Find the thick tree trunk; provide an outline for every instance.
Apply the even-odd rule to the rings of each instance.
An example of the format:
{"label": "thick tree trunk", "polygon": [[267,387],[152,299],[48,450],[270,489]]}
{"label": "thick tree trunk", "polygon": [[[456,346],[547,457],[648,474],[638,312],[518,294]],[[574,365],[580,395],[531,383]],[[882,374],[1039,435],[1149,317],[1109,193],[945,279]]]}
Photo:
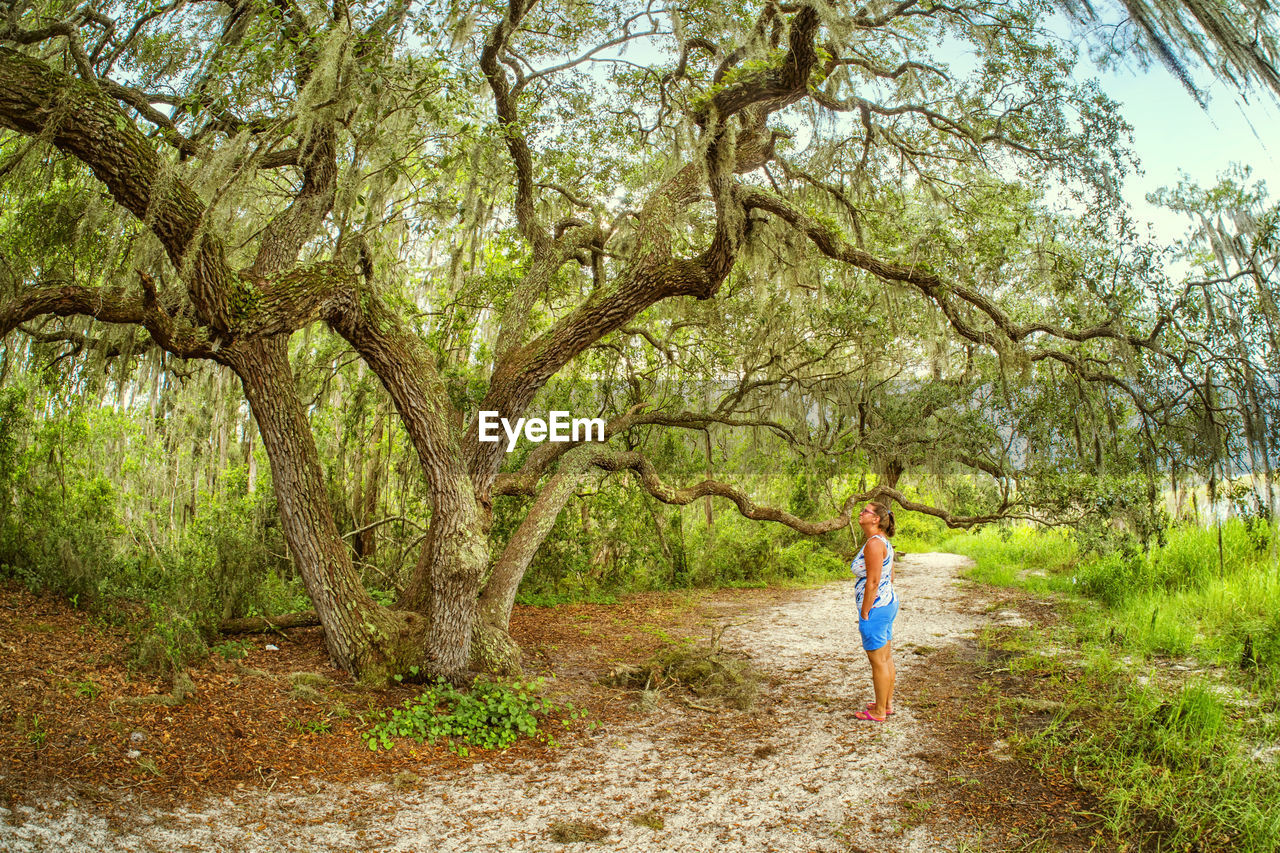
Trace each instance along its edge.
{"label": "thick tree trunk", "polygon": [[488,539],[470,523],[475,513],[459,505],[461,501],[473,501],[470,480],[462,472],[451,488],[437,488],[433,493],[433,516],[415,571],[397,606],[409,611],[425,613],[430,625],[426,649],[433,666],[440,674],[452,677],[472,665],[472,643],[477,598],[489,560]]}
{"label": "thick tree trunk", "polygon": [[388,391],[413,444],[432,495],[432,516],[418,565],[398,604],[401,609],[425,613],[429,625],[425,648],[430,672],[451,678],[460,675],[470,664],[472,631],[478,595],[489,558],[488,509],[478,497],[460,450],[460,437],[446,389],[434,370],[434,361],[418,339],[370,294],[358,301],[343,306],[329,319],[333,327],[357,349]]}
{"label": "thick tree trunk", "polygon": [[904,472],[904,467],[900,459],[895,458],[891,458],[884,464],[878,484],[896,490],[901,476]]}
{"label": "thick tree trunk", "polygon": [[585,451],[565,455],[556,473],[538,496],[496,563],[481,595],[474,639],[474,659],[485,668],[500,671],[518,669],[520,654],[518,648],[509,636],[508,629],[515,597],[521,581],[538,549],[551,530],[560,512],[574,494],[586,470],[589,458]]}
{"label": "thick tree trunk", "polygon": [[241,344],[232,360],[243,386],[270,462],[283,531],[324,630],[326,645],[333,662],[364,682],[381,683],[415,665],[424,666],[423,641],[426,626],[420,615],[390,611],[378,605],[363,588],[333,519],[312,434],[297,399],[287,355],[287,338],[281,336]]}

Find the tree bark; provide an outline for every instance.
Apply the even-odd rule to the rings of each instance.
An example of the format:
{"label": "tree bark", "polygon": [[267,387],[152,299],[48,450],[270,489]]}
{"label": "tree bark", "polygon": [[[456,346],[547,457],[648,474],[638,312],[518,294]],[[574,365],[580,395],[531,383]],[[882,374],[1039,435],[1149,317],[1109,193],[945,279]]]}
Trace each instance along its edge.
{"label": "tree bark", "polygon": [[461,451],[461,440],[445,388],[423,346],[373,294],[365,292],[356,300],[337,306],[330,316],[330,324],[358,351],[385,386],[413,444],[432,495],[432,515],[423,549],[412,577],[397,605],[402,609],[425,614],[429,626],[425,646],[430,671],[452,679],[469,666],[477,599],[489,559],[489,509],[478,500]]}
{"label": "tree bark", "polygon": [[564,456],[557,471],[540,493],[497,561],[480,597],[474,637],[476,662],[484,668],[507,672],[518,667],[520,651],[507,632],[515,597],[522,579],[542,543],[551,530],[559,514],[575,492],[590,463],[592,449],[584,448]]}
{"label": "tree bark", "polygon": [[323,474],[309,426],[296,395],[284,336],[240,343],[230,360],[241,380],[272,468],[273,482],[285,536],[325,634],[326,645],[333,662],[363,682],[381,683],[415,665],[424,667],[423,642],[426,626],[421,615],[390,611],[378,605],[364,589],[337,528],[327,500]]}

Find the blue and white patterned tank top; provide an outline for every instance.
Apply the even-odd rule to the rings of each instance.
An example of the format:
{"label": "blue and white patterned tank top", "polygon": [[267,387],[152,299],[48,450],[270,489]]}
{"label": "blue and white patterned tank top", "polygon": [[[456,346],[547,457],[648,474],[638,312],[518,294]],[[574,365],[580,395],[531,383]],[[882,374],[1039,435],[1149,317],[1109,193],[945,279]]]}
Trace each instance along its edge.
{"label": "blue and white patterned tank top", "polygon": [[[879,539],[885,543],[886,551],[881,570],[881,576],[872,608],[890,605],[895,601],[895,594],[892,582],[892,570],[894,555],[894,548],[887,538],[878,534],[870,539]],[[851,570],[856,575],[855,589],[856,606],[860,609],[863,604],[867,573],[864,554],[865,542],[851,564]]]}

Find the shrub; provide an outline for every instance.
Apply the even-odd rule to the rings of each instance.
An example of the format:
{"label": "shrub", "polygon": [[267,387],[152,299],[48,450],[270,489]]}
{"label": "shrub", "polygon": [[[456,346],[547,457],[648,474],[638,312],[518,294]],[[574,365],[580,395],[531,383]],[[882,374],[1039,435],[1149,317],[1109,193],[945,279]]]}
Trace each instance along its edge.
{"label": "shrub", "polygon": [[1222,525],[1222,552],[1219,556],[1217,528],[1182,527],[1171,530],[1164,545],[1145,553],[1115,551],[1085,558],[1077,568],[1076,579],[1083,593],[1114,607],[1131,597],[1151,592],[1172,593],[1203,590],[1217,582],[1219,576],[1233,576],[1258,563],[1258,552],[1256,546],[1259,536],[1246,522],[1232,519]]}
{"label": "shrub", "polygon": [[147,604],[146,616],[131,623],[130,656],[134,664],[144,671],[170,675],[185,670],[188,665],[207,656],[209,651],[197,620],[198,616],[178,611],[160,602],[152,601]]}
{"label": "shrub", "polygon": [[810,539],[799,539],[777,552],[774,562],[777,574],[789,579],[803,580],[842,576],[848,572],[848,565],[846,561],[816,540]]}
{"label": "shrub", "polygon": [[691,580],[694,586],[712,586],[747,581],[762,581],[768,578],[776,546],[774,540],[764,525],[750,523],[729,517],[708,530],[702,527],[695,540],[695,556]]}
{"label": "shrub", "polygon": [[1109,606],[1117,606],[1136,589],[1142,585],[1146,569],[1146,558],[1142,556],[1126,556],[1117,552],[1092,558],[1082,563],[1075,574],[1075,580],[1081,593],[1101,601]]}

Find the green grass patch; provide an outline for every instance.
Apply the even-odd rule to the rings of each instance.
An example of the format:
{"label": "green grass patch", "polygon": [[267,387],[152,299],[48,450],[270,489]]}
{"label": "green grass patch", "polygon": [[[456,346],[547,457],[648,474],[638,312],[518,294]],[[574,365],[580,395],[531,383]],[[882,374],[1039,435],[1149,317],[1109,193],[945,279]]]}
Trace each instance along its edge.
{"label": "green grass patch", "polygon": [[[1170,531],[1165,544],[1145,552],[1082,553],[1068,534],[1027,528],[992,530],[952,537],[943,548],[975,559],[971,578],[991,584],[1095,600],[1095,605],[1066,608],[1071,616],[1056,628],[1033,627],[1031,636],[988,637],[1008,658],[1001,664],[1013,674],[1040,678],[1038,689],[1063,706],[1052,722],[1020,740],[1020,748],[1037,761],[1054,765],[1092,791],[1103,805],[1099,816],[1118,847],[1129,844],[1152,850],[1227,850],[1260,853],[1280,849],[1280,718],[1280,565],[1275,557],[1276,530],[1233,519],[1217,529],[1180,528]],[[1048,657],[1036,649],[1049,644],[1079,651],[1066,658]]]}
{"label": "green grass patch", "polygon": [[1117,841],[1141,839],[1141,848],[1161,851],[1228,850],[1255,853],[1280,849],[1280,767],[1253,758],[1256,726],[1228,708],[1215,686],[1195,679],[1180,686],[1139,686],[1122,672],[1095,669],[1071,688],[1072,700],[1051,726],[1021,742],[1019,747],[1041,761],[1051,761],[1089,788],[1104,805],[1101,815],[1108,833]]}
{"label": "green grass patch", "polygon": [[1077,564],[1079,557],[1078,546],[1068,532],[1055,530],[1044,530],[1027,527],[1007,528],[989,527],[980,532],[955,535],[943,540],[938,549],[970,557],[976,564],[969,574],[973,579],[993,585],[1024,588],[1034,592],[1069,592],[1073,585],[1068,571]]}

